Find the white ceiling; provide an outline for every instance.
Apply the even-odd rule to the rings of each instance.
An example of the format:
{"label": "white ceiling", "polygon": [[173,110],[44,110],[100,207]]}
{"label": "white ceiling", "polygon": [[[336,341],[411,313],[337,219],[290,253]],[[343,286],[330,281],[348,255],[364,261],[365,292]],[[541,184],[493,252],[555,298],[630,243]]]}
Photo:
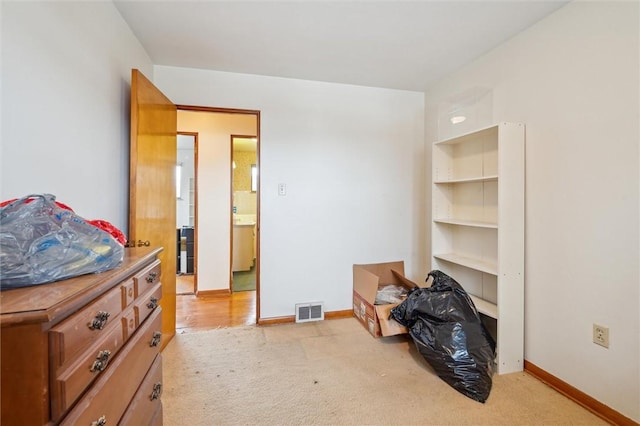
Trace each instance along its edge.
{"label": "white ceiling", "polygon": [[178,0],[112,0],[151,58],[154,64],[205,69],[408,90],[422,91],[433,83],[517,34],[568,2],[545,0],[459,1],[321,0],[260,1]]}

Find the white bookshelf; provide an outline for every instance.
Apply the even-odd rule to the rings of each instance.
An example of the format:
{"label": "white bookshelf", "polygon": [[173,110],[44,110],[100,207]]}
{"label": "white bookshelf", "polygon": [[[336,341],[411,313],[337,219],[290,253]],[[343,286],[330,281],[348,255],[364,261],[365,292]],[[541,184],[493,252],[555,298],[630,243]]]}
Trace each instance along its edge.
{"label": "white bookshelf", "polygon": [[472,300],[496,339],[498,374],[504,374],[523,370],[524,323],[524,124],[500,123],[470,133],[435,142],[433,146],[432,235],[432,268],[445,272],[461,284]]}

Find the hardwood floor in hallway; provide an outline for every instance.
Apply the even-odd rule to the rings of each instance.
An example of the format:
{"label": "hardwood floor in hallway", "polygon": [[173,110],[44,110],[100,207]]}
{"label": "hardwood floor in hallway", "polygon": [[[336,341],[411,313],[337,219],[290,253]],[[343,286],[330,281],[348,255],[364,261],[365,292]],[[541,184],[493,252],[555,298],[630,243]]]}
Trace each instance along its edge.
{"label": "hardwood floor in hallway", "polygon": [[217,328],[229,327],[256,324],[256,291],[243,291],[225,295],[207,296],[197,297],[193,294],[178,294],[176,298],[176,332],[181,334],[186,332],[199,331]]}

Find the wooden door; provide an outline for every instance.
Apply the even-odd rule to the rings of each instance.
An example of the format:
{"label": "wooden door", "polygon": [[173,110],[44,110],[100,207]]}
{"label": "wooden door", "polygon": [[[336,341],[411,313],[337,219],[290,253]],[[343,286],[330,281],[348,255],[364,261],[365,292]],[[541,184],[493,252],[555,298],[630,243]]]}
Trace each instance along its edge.
{"label": "wooden door", "polygon": [[129,236],[131,244],[163,247],[163,251],[158,256],[162,265],[162,284],[163,292],[161,302],[162,310],[163,348],[175,334],[176,318],[176,189],[175,181],[177,146],[177,107],[141,73],[135,68],[132,72],[131,87],[130,179]]}

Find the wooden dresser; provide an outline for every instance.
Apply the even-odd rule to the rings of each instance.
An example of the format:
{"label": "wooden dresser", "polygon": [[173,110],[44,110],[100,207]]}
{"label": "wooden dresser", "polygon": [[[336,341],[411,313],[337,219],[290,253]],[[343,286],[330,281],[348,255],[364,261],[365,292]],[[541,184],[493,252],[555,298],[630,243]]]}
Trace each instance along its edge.
{"label": "wooden dresser", "polygon": [[123,263],[116,269],[98,274],[91,274],[53,283],[0,292],[1,415],[0,422],[3,426],[30,425],[158,425],[162,425],[162,408],[160,397],[162,391],[161,340],[161,308],[158,303],[162,295],[160,262],[156,256],[163,249],[127,248]]}

